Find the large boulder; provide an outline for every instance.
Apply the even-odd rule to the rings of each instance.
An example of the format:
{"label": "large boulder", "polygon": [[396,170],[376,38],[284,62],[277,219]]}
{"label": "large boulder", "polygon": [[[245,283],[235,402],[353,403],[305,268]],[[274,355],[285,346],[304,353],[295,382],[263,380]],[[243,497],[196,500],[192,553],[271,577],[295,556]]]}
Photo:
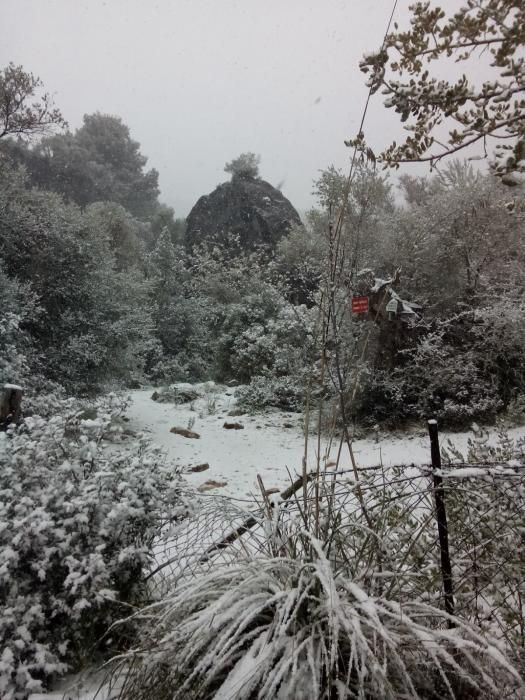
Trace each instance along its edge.
{"label": "large boulder", "polygon": [[287,198],[269,183],[257,177],[234,176],[231,182],[221,184],[211,194],[200,197],[187,218],[186,242],[189,249],[206,242],[231,245],[231,238],[238,237],[240,248],[244,250],[262,246],[274,248],[280,239],[288,233],[294,224],[301,225],[300,216]]}

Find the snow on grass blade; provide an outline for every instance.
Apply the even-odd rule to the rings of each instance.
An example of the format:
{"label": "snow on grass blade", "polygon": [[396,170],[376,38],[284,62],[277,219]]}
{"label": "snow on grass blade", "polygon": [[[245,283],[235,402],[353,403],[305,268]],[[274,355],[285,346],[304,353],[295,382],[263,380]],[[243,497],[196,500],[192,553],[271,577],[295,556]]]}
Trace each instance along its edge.
{"label": "snow on grass blade", "polygon": [[519,698],[520,676],[498,647],[466,623],[459,623],[454,632],[444,629],[448,618],[444,612],[423,603],[373,597],[342,572],[337,573],[325,555],[322,544],[309,536],[314,554],[308,561],[285,558],[258,558],[223,567],[181,583],[172,596],[143,613],[144,622],[140,647],[128,655],[129,669],[120,694],[121,700],[171,699],[268,700],[291,698],[314,700],[337,698],[428,698],[493,697],[504,689]]}

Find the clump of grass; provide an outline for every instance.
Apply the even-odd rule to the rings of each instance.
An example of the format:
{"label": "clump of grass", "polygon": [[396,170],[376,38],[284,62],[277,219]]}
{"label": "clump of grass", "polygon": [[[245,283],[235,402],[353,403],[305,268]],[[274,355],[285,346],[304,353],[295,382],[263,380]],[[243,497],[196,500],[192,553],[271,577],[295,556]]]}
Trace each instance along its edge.
{"label": "clump of grass", "polygon": [[263,700],[298,698],[305,700],[342,700],[346,698],[489,698],[501,694],[502,689],[519,688],[520,677],[496,644],[477,633],[473,627],[454,619],[455,628],[449,629],[450,618],[443,612],[425,603],[373,597],[342,572],[336,572],[324,552],[321,542],[307,535],[311,544],[309,561],[283,557],[259,557],[224,566],[181,583],[172,596],[138,613],[144,632],[139,646],[120,659],[120,671],[124,670],[120,700],[170,699]]}

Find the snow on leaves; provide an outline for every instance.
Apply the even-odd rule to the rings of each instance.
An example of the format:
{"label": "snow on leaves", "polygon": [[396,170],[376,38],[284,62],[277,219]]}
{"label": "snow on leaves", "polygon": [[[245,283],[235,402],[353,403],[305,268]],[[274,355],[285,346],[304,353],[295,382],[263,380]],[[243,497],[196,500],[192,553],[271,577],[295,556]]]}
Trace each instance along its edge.
{"label": "snow on leaves", "polygon": [[[449,18],[440,7],[431,7],[430,2],[418,2],[411,6],[412,16],[410,29],[401,32],[397,27],[386,39],[380,51],[364,57],[360,65],[362,71],[368,75],[367,84],[373,94],[380,90],[385,97],[385,106],[397,112],[409,133],[401,145],[394,142],[381,154],[380,159],[387,165],[399,166],[402,162],[427,161],[433,164],[445,156],[477,143],[483,144],[485,156],[488,138],[498,138],[494,167],[508,184],[513,184],[512,173],[525,171],[525,102],[522,97],[525,86],[525,59],[521,51],[525,41],[525,8],[509,0],[484,0],[477,2],[469,0]],[[441,68],[448,58],[459,64],[465,64],[467,72],[453,80],[443,80],[433,75],[428,65],[435,61]],[[484,53],[490,57],[487,69],[490,79],[477,86],[468,74],[474,61],[479,61]],[[364,150],[364,140],[362,135],[348,144]]]}
{"label": "snow on leaves", "polygon": [[149,562],[151,544],[162,519],[181,518],[186,511],[179,475],[142,441],[132,450],[111,448],[111,456],[102,448],[108,435],[114,442],[116,421],[123,408],[122,402],[113,395],[97,403],[97,418],[83,420],[77,404],[67,401],[60,404],[58,413],[48,421],[36,415],[26,419],[18,429],[12,429],[2,441],[0,456],[0,644],[3,649],[0,665],[0,696],[6,699],[25,698],[29,692],[45,688],[50,677],[75,666],[86,648],[91,648],[111,623],[124,612],[123,604],[137,601],[143,590],[143,574]]}

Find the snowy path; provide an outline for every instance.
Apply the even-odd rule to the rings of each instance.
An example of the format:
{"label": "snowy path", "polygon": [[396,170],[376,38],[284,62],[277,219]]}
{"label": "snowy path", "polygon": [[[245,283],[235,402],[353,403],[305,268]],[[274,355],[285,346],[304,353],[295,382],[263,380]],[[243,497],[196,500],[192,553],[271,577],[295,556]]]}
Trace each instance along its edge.
{"label": "snowy path", "polygon": [[[256,474],[260,474],[267,487],[281,487],[288,484],[287,467],[293,474],[300,468],[304,442],[299,414],[277,413],[255,416],[244,415],[232,417],[226,414],[236,405],[232,390],[210,393],[190,404],[177,405],[166,403],[157,403],[151,399],[153,389],[131,392],[132,402],[127,414],[130,419],[129,427],[134,430],[144,432],[155,445],[165,450],[167,457],[177,465],[186,468],[205,463],[209,463],[209,469],[200,473],[191,473],[186,477],[196,487],[211,479],[227,485],[211,492],[242,498],[248,497],[256,491]],[[191,439],[169,432],[172,427],[189,427],[200,435],[200,439]],[[241,423],[244,427],[238,430],[223,428],[225,421]],[[209,406],[213,403],[215,409],[210,413]]]}
{"label": "snowy path", "polygon": [[[226,482],[224,486],[209,490],[210,492],[245,499],[258,492],[257,473],[261,475],[265,488],[286,487],[290,482],[287,469],[294,476],[301,471],[304,442],[301,415],[292,413],[276,412],[231,417],[227,415],[235,406],[234,390],[217,387],[191,404],[176,405],[156,402],[151,399],[153,389],[131,392],[132,403],[128,411],[131,429],[146,434],[155,445],[165,450],[168,459],[185,469],[207,462],[210,468],[204,472],[188,474],[188,479],[194,486],[201,486],[207,481]],[[426,428],[423,424],[419,432],[401,436],[383,435],[378,443],[374,438],[354,441],[353,449],[359,466],[405,464],[421,464],[430,462],[430,449]],[[444,433],[439,436],[443,446],[449,436],[455,446],[464,452],[471,433]],[[173,426],[187,428],[189,424],[201,439],[190,439],[169,432]],[[312,438],[309,444],[309,467],[314,468],[317,449],[316,439]],[[238,422],[245,427],[241,430],[228,430],[223,427],[225,421]],[[348,455],[343,452],[340,468],[344,469],[350,466]],[[328,461],[336,459],[337,447],[334,443],[329,451]],[[525,434],[524,427],[508,431],[512,437]],[[326,454],[327,442],[322,441],[322,457]]]}
{"label": "snowy path", "polygon": [[[260,503],[257,475],[261,477],[266,489],[276,488],[281,492],[300,474],[304,447],[302,417],[298,414],[278,412],[237,416],[228,415],[235,407],[234,391],[223,387],[196,386],[204,395],[190,404],[160,403],[151,399],[153,389],[132,392],[128,415],[130,428],[147,436],[155,446],[165,451],[168,460],[186,471],[195,465],[209,464],[209,469],[196,473],[188,472],[186,478],[193,486],[202,488],[209,481],[215,482],[215,487],[204,489],[208,498],[203,499],[195,517],[176,528],[166,540],[160,538],[155,547],[156,567],[151,579],[158,592],[169,590],[180,576],[193,575],[198,571],[207,570],[210,565],[206,552],[230,533],[255,511],[255,498]],[[424,424],[420,431],[398,436],[390,434],[355,441],[352,446],[358,466],[407,465],[406,472],[418,477],[418,471],[409,466],[430,463],[429,439]],[[441,433],[442,446],[450,437],[455,447],[466,453],[467,442],[472,433]],[[337,441],[330,446],[326,438],[321,444],[322,457],[335,464],[338,447]],[[309,444],[309,471],[316,468],[317,439],[313,436]],[[200,435],[198,440],[169,432],[172,427],[189,428]],[[351,471],[349,453],[343,450],[339,466],[340,471]],[[230,430],[223,428],[225,421],[242,423],[244,429]],[[220,552],[219,558],[235,557],[235,547]],[[525,430],[520,428],[508,432],[513,438],[523,435]]]}

